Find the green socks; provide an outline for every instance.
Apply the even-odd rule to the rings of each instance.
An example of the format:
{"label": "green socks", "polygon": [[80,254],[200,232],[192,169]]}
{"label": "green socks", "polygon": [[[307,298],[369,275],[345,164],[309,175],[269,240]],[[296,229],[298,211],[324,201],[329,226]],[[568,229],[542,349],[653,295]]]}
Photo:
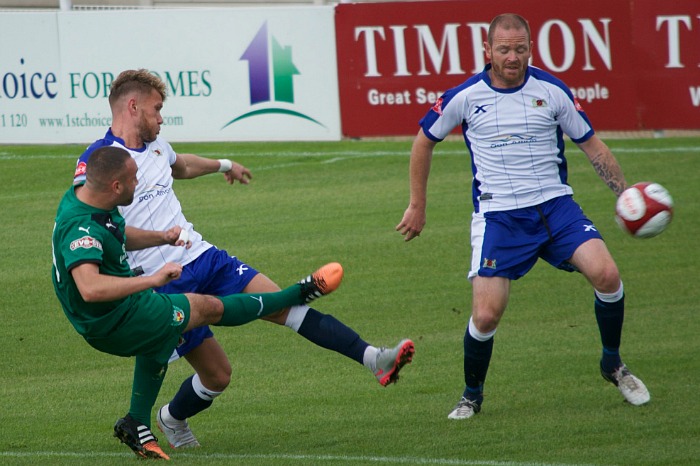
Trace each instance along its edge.
{"label": "green socks", "polygon": [[218,297],[224,305],[224,311],[222,319],[214,325],[219,326],[240,326],[265,316],[279,311],[285,308],[304,303],[301,293],[301,284],[295,284],[279,292],[265,293],[258,293],[236,294],[222,297]]}
{"label": "green socks", "polygon": [[166,373],[168,368],[168,364],[159,363],[153,359],[140,356],[136,356],[131,401],[129,413],[132,418],[151,428],[151,410],[155,403]]}

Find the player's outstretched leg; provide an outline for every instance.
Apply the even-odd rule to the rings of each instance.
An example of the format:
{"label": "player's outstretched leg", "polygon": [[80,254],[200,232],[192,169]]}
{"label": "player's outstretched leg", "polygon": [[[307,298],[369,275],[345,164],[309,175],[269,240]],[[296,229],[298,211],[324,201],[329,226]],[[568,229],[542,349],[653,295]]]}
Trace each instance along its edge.
{"label": "player's outstretched leg", "polygon": [[158,440],[152,433],[149,427],[140,423],[127,414],[124,418],[119,419],[114,426],[114,436],[129,447],[138,456],[143,458],[160,459],[170,460],[169,456],[165,454],[158,444]]}
{"label": "player's outstretched leg", "polygon": [[239,326],[279,311],[285,308],[310,302],[318,298],[329,294],[337,289],[342,281],[343,273],[342,267],[339,263],[335,262],[325,265],[296,284],[277,292],[265,293],[252,293],[236,294],[218,297],[224,305],[224,310],[221,320],[213,325],[222,326]]}

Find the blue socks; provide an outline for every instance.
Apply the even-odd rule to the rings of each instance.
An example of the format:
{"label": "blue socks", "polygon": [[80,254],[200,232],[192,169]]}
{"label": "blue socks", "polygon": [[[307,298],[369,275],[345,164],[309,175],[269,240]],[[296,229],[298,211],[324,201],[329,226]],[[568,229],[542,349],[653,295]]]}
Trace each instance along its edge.
{"label": "blue socks", "polygon": [[492,334],[484,341],[478,340],[471,335],[468,327],[464,337],[464,374],[466,387],[463,396],[466,398],[481,404],[483,400],[483,387],[490,362],[493,349],[494,339]]}
{"label": "blue socks", "polygon": [[364,353],[369,344],[362,340],[356,332],[342,323],[331,315],[323,314],[310,307],[298,330],[298,334],[317,345],[326,349],[332,350],[344,355],[362,364]]}
{"label": "blue socks", "polygon": [[611,373],[622,364],[621,358],[619,352],[622,328],[624,317],[624,296],[615,302],[603,302],[596,293],[595,305],[594,305],[596,318],[600,332],[603,349],[601,361],[601,368],[604,372]]}
{"label": "blue socks", "polygon": [[194,375],[186,379],[181,385],[179,390],[169,404],[168,408],[172,417],[179,420],[184,420],[208,408],[213,403],[213,399],[209,397],[205,400],[196,393],[193,384]]}

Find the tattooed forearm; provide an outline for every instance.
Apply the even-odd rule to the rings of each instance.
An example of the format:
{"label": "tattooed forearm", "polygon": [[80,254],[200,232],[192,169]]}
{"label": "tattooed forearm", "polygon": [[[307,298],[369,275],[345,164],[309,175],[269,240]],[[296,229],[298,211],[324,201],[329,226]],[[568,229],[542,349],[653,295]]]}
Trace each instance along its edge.
{"label": "tattooed forearm", "polygon": [[596,172],[599,176],[615,194],[619,196],[626,188],[626,183],[621,168],[610,152],[607,154],[603,152],[590,157],[589,158]]}

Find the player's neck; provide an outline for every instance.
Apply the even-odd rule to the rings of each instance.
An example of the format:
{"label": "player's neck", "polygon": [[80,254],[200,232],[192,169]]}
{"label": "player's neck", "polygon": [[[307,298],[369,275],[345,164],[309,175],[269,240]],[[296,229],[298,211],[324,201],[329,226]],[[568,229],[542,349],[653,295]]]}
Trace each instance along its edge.
{"label": "player's neck", "polygon": [[125,126],[116,123],[111,126],[112,133],[114,136],[123,140],[126,147],[132,149],[141,149],[144,145],[144,140],[140,137],[136,131]]}
{"label": "player's neck", "polygon": [[104,193],[96,192],[83,185],[73,187],[76,196],[80,201],[89,206],[107,211],[111,211],[115,206],[112,196],[108,196]]}

